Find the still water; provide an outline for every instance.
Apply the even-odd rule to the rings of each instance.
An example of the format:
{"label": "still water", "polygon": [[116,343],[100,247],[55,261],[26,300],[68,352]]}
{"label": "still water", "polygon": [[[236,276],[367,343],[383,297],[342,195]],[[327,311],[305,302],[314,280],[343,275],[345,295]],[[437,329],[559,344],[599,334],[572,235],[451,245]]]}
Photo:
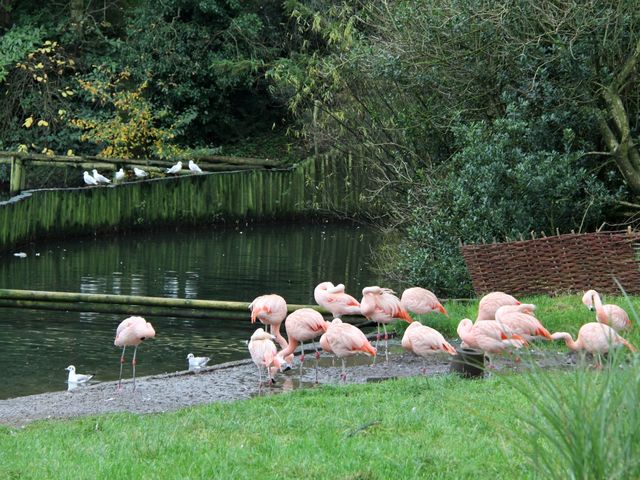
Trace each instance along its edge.
{"label": "still water", "polygon": [[[363,286],[379,283],[367,260],[378,239],[373,231],[349,224],[322,224],[318,225],[281,225],[222,228],[183,232],[141,233],[82,240],[37,242],[21,249],[28,254],[26,258],[13,257],[13,251],[0,255],[0,288],[5,288],[224,300],[249,302],[259,294],[279,293],[290,303],[313,304],[313,289],[317,283],[327,280],[346,284],[348,292],[359,298]],[[113,345],[116,326],[127,316],[113,314],[46,311],[0,308],[0,367],[4,373],[0,386],[0,399],[50,391],[67,389],[65,367],[74,363],[79,373],[94,373],[98,380],[113,380],[118,378],[120,350]],[[164,317],[146,317],[156,328],[156,339],[143,344],[138,351],[137,375],[146,375],[187,369],[187,353],[213,358],[209,365],[249,357],[245,342],[254,330],[247,312],[246,320],[207,320]],[[125,364],[125,377],[130,375],[130,364]]]}

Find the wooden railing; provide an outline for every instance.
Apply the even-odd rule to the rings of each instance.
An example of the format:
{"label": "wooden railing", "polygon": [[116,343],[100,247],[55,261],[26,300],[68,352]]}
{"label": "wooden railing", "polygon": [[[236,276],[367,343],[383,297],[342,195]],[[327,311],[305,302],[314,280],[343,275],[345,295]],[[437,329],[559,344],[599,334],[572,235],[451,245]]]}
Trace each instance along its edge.
{"label": "wooden railing", "polygon": [[[83,169],[89,171],[93,169],[105,170],[114,172],[120,168],[131,169],[135,166],[151,172],[163,173],[173,162],[165,160],[108,158],[93,156],[51,156],[40,154],[13,152],[0,152],[0,163],[8,163],[11,169],[9,191],[11,196],[16,195],[25,189],[27,170],[29,165],[42,165],[50,167],[68,168],[69,167]],[[200,167],[204,171],[216,171],[273,168],[280,166],[280,162],[272,159],[249,158],[224,156],[202,156],[192,158]],[[186,168],[180,173],[191,173]]]}

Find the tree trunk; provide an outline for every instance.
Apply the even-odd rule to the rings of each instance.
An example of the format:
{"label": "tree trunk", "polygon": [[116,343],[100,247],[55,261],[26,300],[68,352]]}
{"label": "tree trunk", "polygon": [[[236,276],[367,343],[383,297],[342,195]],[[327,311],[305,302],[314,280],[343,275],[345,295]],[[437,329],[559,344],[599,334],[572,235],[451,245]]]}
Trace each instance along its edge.
{"label": "tree trunk", "polygon": [[84,0],[70,0],[70,17],[72,26],[75,30],[78,35],[81,36],[83,31],[84,11]]}

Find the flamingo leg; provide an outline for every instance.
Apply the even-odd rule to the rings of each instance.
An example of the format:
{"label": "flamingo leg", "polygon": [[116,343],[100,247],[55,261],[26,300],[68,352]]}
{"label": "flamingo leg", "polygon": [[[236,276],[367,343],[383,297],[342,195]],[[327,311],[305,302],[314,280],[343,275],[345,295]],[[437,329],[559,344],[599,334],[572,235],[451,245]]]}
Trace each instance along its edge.
{"label": "flamingo leg", "polygon": [[300,369],[299,373],[300,377],[302,377],[303,371],[303,367],[305,355],[304,344],[301,340],[300,345],[301,343],[300,367]]}
{"label": "flamingo leg", "polygon": [[341,357],[342,367],[341,379],[345,384],[346,382],[346,377],[347,379],[346,370],[346,366],[345,359]]}
{"label": "flamingo leg", "polygon": [[120,359],[120,372],[118,384],[117,389],[120,390],[121,390],[121,383],[122,375],[124,360],[124,355],[126,347],[125,345],[123,348],[123,350]]}
{"label": "flamingo leg", "polygon": [[[377,327],[376,342],[375,347],[377,351],[378,349],[379,342],[381,338],[380,327],[380,323],[377,323]],[[372,361],[371,366],[373,366],[376,362],[376,356],[374,356]]]}
{"label": "flamingo leg", "polygon": [[388,354],[388,334],[386,328],[386,324],[383,324],[384,335],[385,345],[385,363],[388,363],[389,359]]}
{"label": "flamingo leg", "polygon": [[134,349],[134,353],[132,362],[133,382],[133,392],[137,391],[136,390],[135,372],[136,362],[136,358],[137,350],[138,346],[136,345]]}
{"label": "flamingo leg", "polygon": [[314,340],[313,344],[315,351],[315,382],[317,385],[318,381],[318,365],[320,356],[320,352],[318,350],[317,345]]}

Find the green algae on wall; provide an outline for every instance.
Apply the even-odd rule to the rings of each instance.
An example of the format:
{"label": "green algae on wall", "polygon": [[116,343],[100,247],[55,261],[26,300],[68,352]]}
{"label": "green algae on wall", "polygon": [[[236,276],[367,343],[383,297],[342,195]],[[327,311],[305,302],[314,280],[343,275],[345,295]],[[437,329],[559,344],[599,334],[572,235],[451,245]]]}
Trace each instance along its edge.
{"label": "green algae on wall", "polygon": [[37,190],[29,191],[0,204],[0,249],[7,249],[42,237],[90,234],[94,232],[183,225],[198,225],[239,220],[293,219],[335,213],[352,216],[365,215],[369,208],[360,195],[366,187],[366,176],[362,167],[352,157],[342,158],[323,156],[306,160],[289,169],[253,170],[222,172],[131,182],[116,186]]}

